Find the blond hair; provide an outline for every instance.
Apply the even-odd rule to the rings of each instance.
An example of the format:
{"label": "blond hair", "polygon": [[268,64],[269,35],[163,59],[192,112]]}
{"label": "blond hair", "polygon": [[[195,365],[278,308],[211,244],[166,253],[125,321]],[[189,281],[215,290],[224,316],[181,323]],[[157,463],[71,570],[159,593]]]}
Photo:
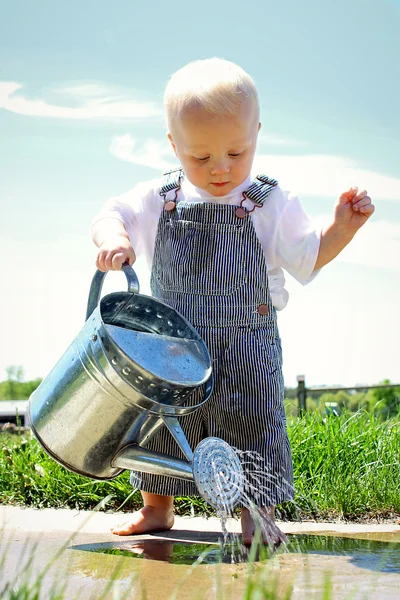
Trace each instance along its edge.
{"label": "blond hair", "polygon": [[179,119],[188,108],[200,108],[212,115],[227,114],[235,114],[244,101],[253,100],[257,110],[257,116],[259,116],[259,104],[257,91],[253,79],[239,66],[229,61],[218,58],[199,60],[190,63],[174,73],[167,84],[164,95],[164,103],[167,126],[170,131],[175,119]]}

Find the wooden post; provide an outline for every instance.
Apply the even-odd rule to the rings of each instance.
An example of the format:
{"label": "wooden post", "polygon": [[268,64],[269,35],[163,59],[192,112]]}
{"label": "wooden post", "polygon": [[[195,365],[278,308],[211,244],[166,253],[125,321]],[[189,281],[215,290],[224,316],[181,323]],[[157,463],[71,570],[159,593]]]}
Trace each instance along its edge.
{"label": "wooden post", "polygon": [[303,416],[307,409],[306,402],[307,395],[307,391],[305,381],[305,375],[297,375],[297,392],[299,412],[299,416]]}

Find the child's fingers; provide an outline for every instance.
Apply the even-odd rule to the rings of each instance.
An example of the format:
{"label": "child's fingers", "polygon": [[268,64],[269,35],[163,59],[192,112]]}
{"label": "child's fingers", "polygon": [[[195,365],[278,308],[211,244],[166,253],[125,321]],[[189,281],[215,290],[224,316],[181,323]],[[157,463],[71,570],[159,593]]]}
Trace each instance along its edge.
{"label": "child's fingers", "polygon": [[129,264],[131,266],[135,263],[136,259],[136,256],[134,251],[132,247],[130,247],[127,252],[125,259]]}
{"label": "child's fingers", "polygon": [[[99,270],[103,272],[106,272],[110,270],[119,270],[121,267],[124,260],[122,258],[122,263],[120,257],[118,257],[118,253],[116,254],[115,251],[103,251],[105,250],[99,252],[96,262],[96,265]],[[114,260],[116,255],[117,259]]]}
{"label": "child's fingers", "polygon": [[135,262],[136,258],[134,251],[131,245],[128,242],[127,247],[117,247],[109,249],[106,247],[99,250],[96,260],[96,265],[99,270],[103,272],[106,272],[110,270],[120,270],[125,262],[127,262],[131,265]]}
{"label": "child's fingers", "polygon": [[96,264],[96,268],[101,271],[104,272],[105,272],[105,270],[103,266],[97,257],[95,264]]}
{"label": "child's fingers", "polygon": [[359,210],[364,216],[369,217],[373,214],[375,210],[375,206],[372,204],[367,204],[369,205],[360,208]]}
{"label": "child's fingers", "polygon": [[112,267],[115,271],[121,269],[123,264],[127,262],[131,267],[136,260],[136,256],[134,252],[132,247],[128,248],[115,253],[112,260]]}
{"label": "child's fingers", "polygon": [[353,203],[353,208],[355,211],[359,210],[364,207],[370,204],[371,204],[371,199],[367,194],[357,201]]}
{"label": "child's fingers", "polygon": [[136,255],[135,251],[134,251],[132,247],[132,262],[129,264],[133,265],[136,261],[137,258]]}
{"label": "child's fingers", "polygon": [[96,261],[96,266],[100,271],[105,272],[108,270],[105,264],[105,253],[101,251],[100,251],[97,256]]}
{"label": "child's fingers", "polygon": [[129,265],[131,265],[135,262],[136,258],[134,253],[133,248],[125,248],[120,250],[114,251],[107,261],[107,264],[110,264],[110,269],[115,270],[120,270],[125,262],[128,262]]}
{"label": "child's fingers", "polygon": [[112,269],[115,270],[119,270],[123,267],[122,266],[126,260],[127,256],[126,257],[127,253],[126,251],[121,251],[113,254],[111,261]]}
{"label": "child's fingers", "polygon": [[371,199],[368,195],[366,190],[361,191],[353,201],[353,209],[355,212],[359,212],[368,218],[374,213],[375,209],[374,205],[372,203]]}
{"label": "child's fingers", "polygon": [[353,187],[348,190],[340,195],[339,200],[339,202],[345,204],[349,202],[352,202],[353,200],[356,196],[358,192],[358,188],[357,187]]}
{"label": "child's fingers", "polygon": [[360,200],[367,196],[368,196],[368,194],[366,190],[362,190],[362,191],[357,193],[355,197],[353,199],[353,203],[357,203]]}

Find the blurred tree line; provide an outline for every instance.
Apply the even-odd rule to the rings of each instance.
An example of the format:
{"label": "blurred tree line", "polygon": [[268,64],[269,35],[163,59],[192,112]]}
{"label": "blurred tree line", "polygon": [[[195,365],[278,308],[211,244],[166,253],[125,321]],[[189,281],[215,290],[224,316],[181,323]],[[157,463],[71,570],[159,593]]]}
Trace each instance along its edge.
{"label": "blurred tree line", "polygon": [[[336,403],[339,412],[346,410],[354,413],[361,409],[373,412],[386,419],[400,414],[400,386],[396,387],[347,391],[338,388],[338,392],[316,392],[311,390],[307,390],[307,411],[327,412],[327,403]],[[0,400],[15,400],[28,399],[31,394],[39,385],[43,379],[39,378],[29,381],[24,381],[24,371],[22,366],[10,366],[6,368],[7,380],[0,383]],[[297,416],[298,411],[297,388],[285,388],[285,406],[287,415]],[[390,381],[387,379],[379,383],[379,385],[390,385]]]}
{"label": "blurred tree line", "polygon": [[10,366],[6,368],[7,379],[0,383],[0,400],[19,400],[28,399],[31,394],[39,385],[42,380],[43,379],[39,378],[29,381],[24,381],[24,371],[22,366]]}
{"label": "blurred tree line", "polygon": [[[385,418],[389,418],[400,414],[400,386],[396,387],[392,387],[358,390],[350,390],[346,391],[339,388],[337,392],[328,392],[307,390],[307,411],[317,411],[322,413],[326,413],[328,407],[335,403],[339,412],[348,411],[354,413],[361,409],[373,412],[378,416]],[[298,412],[297,388],[285,388],[285,408],[288,415],[296,416]],[[390,380],[386,379],[376,385],[391,385]]]}

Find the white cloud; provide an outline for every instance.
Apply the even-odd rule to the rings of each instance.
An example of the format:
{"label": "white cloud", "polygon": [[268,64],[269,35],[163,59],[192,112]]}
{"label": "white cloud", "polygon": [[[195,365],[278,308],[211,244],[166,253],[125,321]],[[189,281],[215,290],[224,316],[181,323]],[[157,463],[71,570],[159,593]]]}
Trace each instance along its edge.
{"label": "white cloud", "polygon": [[110,151],[112,155],[121,160],[148,167],[153,168],[159,171],[171,168],[178,162],[173,156],[171,146],[166,142],[163,144],[153,140],[148,140],[141,145],[128,133],[121,136],[115,136],[112,140],[110,147]]}
{"label": "white cloud", "polygon": [[338,260],[349,263],[364,265],[381,268],[400,269],[400,224],[383,221],[370,221],[358,231],[350,244],[339,255]]}
{"label": "white cloud", "polygon": [[[144,102],[135,100],[132,96],[118,89],[107,86],[103,84],[93,83],[79,84],[67,87],[60,87],[50,90],[51,94],[59,96],[64,99],[64,105],[47,101],[43,99],[33,99],[22,95],[23,85],[17,82],[0,81],[0,107],[14,113],[27,116],[48,117],[66,119],[89,119],[112,120],[147,118],[162,115],[162,110],[152,102]],[[74,106],[69,106],[71,99]]]}
{"label": "white cloud", "polygon": [[[366,189],[373,199],[380,199],[400,201],[400,179],[376,172],[363,169],[352,159],[330,155],[268,155],[262,154],[256,156],[254,163],[254,171],[267,174],[279,180],[281,186],[294,192],[302,195],[334,198],[350,187],[357,185],[360,189]],[[121,160],[151,167],[157,170],[168,168],[176,164],[176,160],[173,156],[169,144],[150,140],[139,146],[136,140],[129,133],[113,138],[110,148],[111,153]]]}
{"label": "white cloud", "polygon": [[[340,191],[346,187],[346,178],[356,182],[368,182],[368,189],[376,188],[384,198],[400,199],[400,181],[377,173],[365,171],[354,166],[352,162],[335,156],[319,156],[291,157],[261,156],[256,159],[256,167],[266,164],[273,167],[266,172],[272,173],[279,179],[281,174],[285,180],[291,179],[298,184],[300,180],[300,189],[303,194],[326,196],[332,197],[335,193],[332,189],[326,190],[325,181],[341,182]],[[337,260],[349,263],[382,268],[400,269],[400,225],[381,220],[371,220],[359,231],[349,246],[342,251]],[[170,168],[176,164],[169,143],[162,144],[150,139],[141,146],[130,134],[114,137],[109,151],[116,157],[125,161],[153,168],[159,171]],[[328,224],[328,216],[313,219],[321,228]],[[303,175],[308,170],[310,180]],[[398,196],[394,195],[398,188]],[[314,178],[310,177],[313,170]]]}
{"label": "white cloud", "polygon": [[279,136],[271,134],[266,134],[260,133],[258,137],[258,145],[264,145],[287,146],[305,146],[306,144],[305,142],[289,138],[283,138]]}
{"label": "white cloud", "polygon": [[[53,88],[53,91],[59,94],[72,95],[70,96],[93,98],[91,97],[106,96],[111,93],[111,87],[101,83],[93,82],[87,83],[80,83],[72,84],[68,86],[57,86]],[[116,93],[116,90],[113,92]]]}
{"label": "white cloud", "polygon": [[359,167],[355,161],[348,158],[331,155],[303,155],[299,156],[289,155],[280,156],[272,155],[257,155],[254,163],[255,171],[266,173],[277,179],[283,187],[304,195],[324,197],[335,197],[352,186],[357,186],[361,189],[366,189],[372,198],[400,201],[400,179]]}
{"label": "white cloud", "polygon": [[353,385],[359,382],[374,384],[388,377],[394,384],[399,380],[397,327],[400,290],[396,283],[396,272],[386,270],[377,277],[375,270],[365,271],[356,266],[340,264],[338,258],[332,265],[328,265],[310,286],[302,287],[288,276],[287,283],[289,294],[288,308],[279,313],[278,321],[283,343],[284,358],[283,365],[287,385],[296,386],[295,375],[305,373],[307,385],[329,384]]}
{"label": "white cloud", "polygon": [[[400,224],[382,220],[376,220],[373,216],[357,233],[349,245],[345,247],[335,260],[355,265],[362,265],[372,267],[394,269],[400,269]],[[322,229],[330,223],[331,217],[325,215],[312,218],[317,227]]]}

